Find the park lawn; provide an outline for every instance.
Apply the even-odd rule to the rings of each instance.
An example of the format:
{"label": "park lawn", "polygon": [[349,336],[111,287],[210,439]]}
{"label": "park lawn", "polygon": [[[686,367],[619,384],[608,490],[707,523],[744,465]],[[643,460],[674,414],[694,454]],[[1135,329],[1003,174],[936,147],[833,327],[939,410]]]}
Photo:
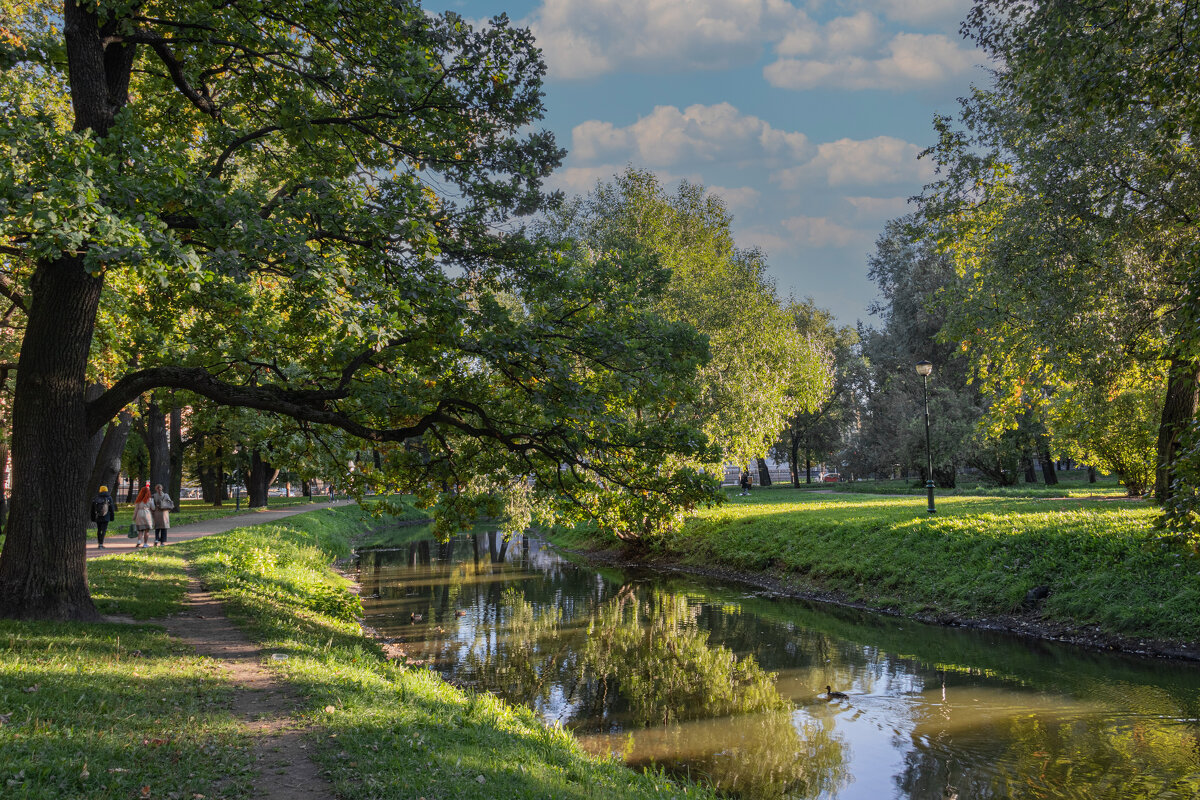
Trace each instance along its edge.
{"label": "park lawn", "polygon": [[[142,797],[249,798],[250,743],[229,710],[232,690],[215,664],[169,639],[161,629],[146,625],[0,621],[0,796],[14,800],[127,799]],[[144,619],[177,610],[186,587],[182,560],[168,548],[90,562],[89,579],[100,610]]]}
{"label": "park lawn", "polygon": [[698,513],[656,547],[656,555],[684,564],[780,575],[801,590],[834,592],[848,599],[908,613],[949,614],[972,618],[1025,612],[1026,593],[1035,587],[1048,586],[1050,593],[1037,610],[1045,619],[1122,635],[1194,641],[1200,638],[1200,559],[1165,545],[1156,538],[1157,507],[1138,501],[1047,500],[958,496],[937,498],[937,515],[926,514],[924,497],[879,497],[778,490],[756,493]]}
{"label": "park lawn", "polygon": [[227,612],[270,652],[287,658],[265,662],[303,695],[302,716],[315,727],[310,750],[344,800],[372,798],[585,798],[714,797],[706,788],[675,783],[660,775],[635,773],[617,762],[587,756],[568,732],[544,725],[531,710],[507,703],[489,694],[455,689],[430,670],[406,667],[385,657],[379,644],[361,634],[359,599],[347,591],[348,582],[328,569],[331,561],[349,554],[349,542],[373,522],[361,508],[346,507],[323,510],[180,544],[208,586],[224,600]]}

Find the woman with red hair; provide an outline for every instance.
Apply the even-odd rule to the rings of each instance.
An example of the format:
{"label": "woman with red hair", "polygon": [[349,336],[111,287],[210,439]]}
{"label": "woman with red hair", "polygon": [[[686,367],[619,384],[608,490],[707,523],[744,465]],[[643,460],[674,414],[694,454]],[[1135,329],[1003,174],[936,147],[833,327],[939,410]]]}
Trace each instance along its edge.
{"label": "woman with red hair", "polygon": [[151,511],[151,495],[149,484],[145,484],[140,490],[136,498],[134,508],[134,522],[138,537],[138,542],[134,548],[148,547],[150,532],[153,526],[153,521]]}

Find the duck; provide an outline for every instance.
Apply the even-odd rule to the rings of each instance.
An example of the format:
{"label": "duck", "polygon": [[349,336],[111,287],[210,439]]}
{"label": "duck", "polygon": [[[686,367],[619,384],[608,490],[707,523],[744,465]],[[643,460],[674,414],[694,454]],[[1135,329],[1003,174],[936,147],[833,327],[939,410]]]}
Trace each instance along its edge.
{"label": "duck", "polygon": [[849,695],[843,692],[838,691],[834,691],[830,685],[826,685],[825,689],[828,700],[843,699],[849,699]]}
{"label": "duck", "polygon": [[414,612],[410,614],[410,622],[421,622],[423,619],[423,615]]}
{"label": "duck", "polygon": [[458,610],[454,613],[456,613],[456,617],[465,617],[467,613],[465,610]]}

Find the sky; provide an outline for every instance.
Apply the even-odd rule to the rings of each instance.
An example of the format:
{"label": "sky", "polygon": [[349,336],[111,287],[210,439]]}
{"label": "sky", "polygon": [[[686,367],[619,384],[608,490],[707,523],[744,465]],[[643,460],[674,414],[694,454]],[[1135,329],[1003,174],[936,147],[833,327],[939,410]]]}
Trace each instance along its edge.
{"label": "sky", "polygon": [[984,56],[957,32],[971,3],[959,0],[439,0],[425,0],[427,11],[453,10],[476,22],[501,13],[534,32],[547,64],[545,125],[570,152],[549,186],[571,194],[585,193],[630,165],[653,170],[669,188],[686,178],[722,195],[733,216],[737,246],[763,249],[781,296],[810,297],[848,326],[868,318],[867,307],[877,292],[867,276],[867,260],[886,221],[913,209],[907,201],[932,177],[931,165],[916,155],[934,141],[934,114],[953,115],[972,84],[988,84]]}

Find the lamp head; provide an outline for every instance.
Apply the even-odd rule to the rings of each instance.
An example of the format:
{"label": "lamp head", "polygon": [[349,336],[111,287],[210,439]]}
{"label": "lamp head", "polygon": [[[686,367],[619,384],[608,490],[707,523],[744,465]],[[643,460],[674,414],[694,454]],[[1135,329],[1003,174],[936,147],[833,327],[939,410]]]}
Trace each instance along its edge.
{"label": "lamp head", "polygon": [[915,365],[916,373],[926,378],[933,372],[933,364],[928,361],[920,361]]}

